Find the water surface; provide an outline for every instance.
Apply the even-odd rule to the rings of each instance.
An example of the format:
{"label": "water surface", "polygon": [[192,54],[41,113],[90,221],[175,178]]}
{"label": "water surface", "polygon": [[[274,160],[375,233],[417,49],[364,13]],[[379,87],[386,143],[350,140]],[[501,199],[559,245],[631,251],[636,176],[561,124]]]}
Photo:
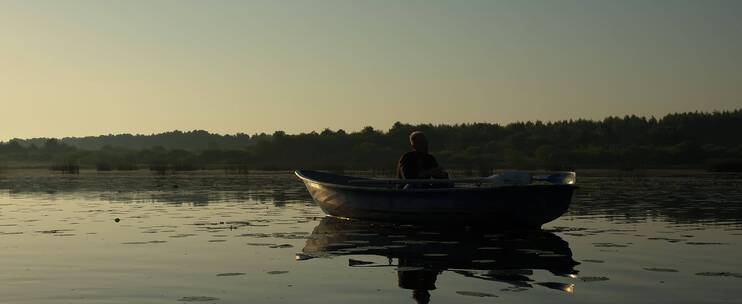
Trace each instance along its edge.
{"label": "water surface", "polygon": [[213,171],[160,176],[148,172],[116,173],[83,172],[79,175],[59,175],[40,171],[0,172],[0,284],[2,303],[379,303],[482,303],[505,302],[597,303],[633,302],[640,303],[737,303],[742,276],[742,176],[695,173],[650,175],[626,174],[582,174],[578,177],[581,188],[568,214],[544,226],[542,231],[484,231],[445,226],[437,228],[341,221],[325,217],[294,176],[288,173],[256,173],[236,176]]}

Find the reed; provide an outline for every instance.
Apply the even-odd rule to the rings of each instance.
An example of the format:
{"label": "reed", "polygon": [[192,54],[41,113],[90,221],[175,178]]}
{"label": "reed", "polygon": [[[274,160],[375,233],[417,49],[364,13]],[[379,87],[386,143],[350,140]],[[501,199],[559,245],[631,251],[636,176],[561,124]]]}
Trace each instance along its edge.
{"label": "reed", "polygon": [[171,170],[176,171],[194,171],[199,170],[202,168],[196,164],[183,162],[184,163],[177,163],[170,166]]}
{"label": "reed", "polygon": [[238,164],[240,165],[225,165],[223,168],[226,174],[249,174],[249,169],[247,165],[243,164]]}
{"label": "reed", "polygon": [[112,171],[112,167],[111,167],[110,163],[105,163],[101,162],[103,163],[97,163],[96,166],[96,170],[99,171]]}
{"label": "reed", "polygon": [[64,174],[79,174],[80,168],[81,167],[77,164],[72,162],[65,162],[67,163],[59,164],[54,164],[50,166],[50,170],[60,172]]}
{"label": "reed", "polygon": [[115,170],[120,171],[135,171],[139,169],[137,165],[132,163],[118,163],[115,168]]}
{"label": "reed", "polygon": [[166,164],[160,163],[154,163],[149,165],[149,170],[154,171],[158,174],[163,175],[164,175],[171,171],[170,167]]}

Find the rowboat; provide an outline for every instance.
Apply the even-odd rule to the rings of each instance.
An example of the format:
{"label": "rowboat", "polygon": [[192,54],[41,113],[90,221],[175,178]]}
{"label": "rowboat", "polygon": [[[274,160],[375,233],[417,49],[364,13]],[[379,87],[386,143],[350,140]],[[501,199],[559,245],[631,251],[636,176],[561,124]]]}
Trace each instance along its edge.
{"label": "rowboat", "polygon": [[487,178],[439,180],[390,180],[354,177],[309,170],[298,170],[294,173],[303,181],[313,199],[326,214],[336,217],[374,221],[447,225],[451,224],[511,228],[538,229],[544,224],[556,219],[567,211],[576,188],[574,172],[563,172],[537,177],[530,176],[525,182],[522,174],[516,174],[515,182],[508,182],[508,178]]}

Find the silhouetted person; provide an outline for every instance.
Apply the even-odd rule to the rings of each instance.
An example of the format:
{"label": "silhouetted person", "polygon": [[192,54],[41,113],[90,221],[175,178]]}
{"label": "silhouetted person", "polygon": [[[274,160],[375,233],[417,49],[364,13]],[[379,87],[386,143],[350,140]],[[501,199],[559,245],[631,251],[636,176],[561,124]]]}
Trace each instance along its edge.
{"label": "silhouetted person", "polygon": [[413,151],[405,153],[399,160],[397,168],[397,174],[399,179],[428,179],[433,178],[444,179],[448,178],[448,173],[442,170],[435,158],[428,153],[428,142],[424,133],[420,131],[414,131],[409,137]]}

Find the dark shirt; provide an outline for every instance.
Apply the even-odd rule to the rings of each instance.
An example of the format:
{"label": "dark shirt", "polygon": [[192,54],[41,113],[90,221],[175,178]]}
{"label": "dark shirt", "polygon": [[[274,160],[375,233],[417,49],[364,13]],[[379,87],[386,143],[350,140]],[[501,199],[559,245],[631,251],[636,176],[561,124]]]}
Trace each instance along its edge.
{"label": "dark shirt", "polygon": [[399,160],[397,168],[397,176],[401,179],[410,179],[429,178],[432,176],[421,176],[421,172],[435,168],[439,166],[435,158],[431,155],[422,153],[415,151],[411,151],[404,154]]}

